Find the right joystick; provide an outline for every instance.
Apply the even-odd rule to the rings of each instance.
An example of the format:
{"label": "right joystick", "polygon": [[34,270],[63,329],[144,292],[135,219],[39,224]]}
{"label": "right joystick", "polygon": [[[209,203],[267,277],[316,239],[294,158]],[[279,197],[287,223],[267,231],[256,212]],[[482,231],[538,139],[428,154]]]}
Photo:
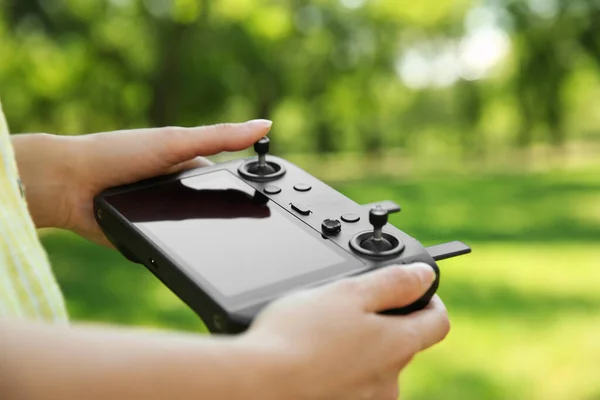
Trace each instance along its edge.
{"label": "right joystick", "polygon": [[369,217],[369,222],[373,225],[374,229],[373,235],[373,239],[377,241],[382,239],[382,229],[384,225],[388,222],[388,212],[380,206],[376,206],[370,210]]}
{"label": "right joystick", "polygon": [[388,238],[383,236],[382,228],[388,221],[388,211],[379,206],[370,210],[369,215],[369,221],[373,226],[373,232],[371,237],[362,241],[361,245],[364,249],[379,253],[391,250],[396,246]]}
{"label": "right joystick", "polygon": [[369,223],[373,226],[373,230],[357,234],[350,242],[351,247],[356,251],[365,255],[379,257],[386,257],[395,255],[404,249],[404,244],[398,238],[391,234],[383,232],[383,227],[387,224],[390,211],[378,205],[369,210]]}

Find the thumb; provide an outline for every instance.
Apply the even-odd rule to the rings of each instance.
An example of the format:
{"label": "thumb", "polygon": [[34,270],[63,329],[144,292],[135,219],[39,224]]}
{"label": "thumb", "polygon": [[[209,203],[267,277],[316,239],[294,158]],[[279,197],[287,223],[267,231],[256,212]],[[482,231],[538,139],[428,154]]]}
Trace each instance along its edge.
{"label": "thumb", "polygon": [[425,263],[415,263],[415,264],[396,266],[386,266],[376,271],[348,279],[348,286],[352,288],[351,293],[367,312],[378,312],[390,309],[404,307],[413,303],[426,293],[435,280],[436,276],[432,267]]}
{"label": "thumb", "polygon": [[[90,182],[96,192],[107,187],[128,183],[178,170],[198,163],[197,157],[217,154],[224,151],[236,151],[246,149],[269,132],[272,122],[267,120],[252,120],[244,123],[229,123],[189,128],[175,127],[140,129],[107,132],[90,135],[88,140],[80,140],[84,147],[78,153],[83,161],[82,171],[90,172],[91,179],[87,178],[83,181]],[[98,173],[97,166],[104,166],[102,173]]]}
{"label": "thumb", "polygon": [[159,130],[162,137],[162,158],[172,166],[200,156],[210,156],[226,151],[239,151],[249,147],[269,132],[272,122],[268,120],[259,119],[240,123],[227,123],[189,128],[176,127]]}

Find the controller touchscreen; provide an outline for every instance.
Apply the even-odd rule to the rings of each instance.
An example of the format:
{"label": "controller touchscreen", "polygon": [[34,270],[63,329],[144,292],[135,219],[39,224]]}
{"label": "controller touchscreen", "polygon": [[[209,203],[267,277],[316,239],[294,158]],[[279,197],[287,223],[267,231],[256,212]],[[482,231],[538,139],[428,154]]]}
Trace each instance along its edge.
{"label": "controller touchscreen", "polygon": [[200,277],[224,296],[230,297],[348,262],[348,255],[332,243],[328,243],[284,210],[259,192],[227,171],[219,170],[108,197],[108,202],[167,254],[183,264],[191,276]]}

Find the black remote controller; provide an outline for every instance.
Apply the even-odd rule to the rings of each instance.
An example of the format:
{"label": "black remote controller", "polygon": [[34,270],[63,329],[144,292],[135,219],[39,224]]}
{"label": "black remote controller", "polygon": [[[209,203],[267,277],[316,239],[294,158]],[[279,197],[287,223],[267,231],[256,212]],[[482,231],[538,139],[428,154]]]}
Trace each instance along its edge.
{"label": "black remote controller", "polygon": [[93,203],[96,220],[106,236],[125,257],[134,262],[143,264],[173,292],[195,311],[212,333],[239,333],[247,329],[255,317],[267,304],[292,291],[316,286],[390,265],[426,262],[436,271],[436,280],[422,298],[405,308],[383,311],[387,314],[406,314],[426,307],[439,286],[439,269],[435,261],[471,252],[471,248],[458,241],[425,248],[420,242],[388,223],[388,215],[401,210],[392,200],[361,206],[285,159],[268,155],[269,139],[265,137],[253,145],[258,157],[235,160],[109,189],[96,196]]}

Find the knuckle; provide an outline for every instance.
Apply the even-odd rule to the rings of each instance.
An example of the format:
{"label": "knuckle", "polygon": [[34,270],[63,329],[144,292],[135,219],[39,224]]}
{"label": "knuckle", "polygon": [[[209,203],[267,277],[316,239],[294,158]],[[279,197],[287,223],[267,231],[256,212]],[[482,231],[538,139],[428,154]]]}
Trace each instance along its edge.
{"label": "knuckle", "polygon": [[447,336],[451,329],[451,324],[449,316],[447,311],[440,299],[436,297],[432,300],[433,306],[432,311],[433,311],[432,315],[435,320],[435,328],[439,336],[443,339]]}
{"label": "knuckle", "polygon": [[389,270],[390,275],[388,281],[395,286],[402,287],[411,287],[416,283],[418,278],[413,274],[408,273],[404,268],[400,267],[396,267]]}
{"label": "knuckle", "polygon": [[414,273],[406,273],[404,278],[405,282],[405,286],[406,286],[411,289],[420,290],[423,286],[423,281],[421,277],[417,274],[413,272]]}
{"label": "knuckle", "polygon": [[377,296],[376,291],[372,290],[372,283],[365,277],[353,277],[351,278],[343,279],[334,283],[332,283],[330,288],[325,289],[329,295],[342,299],[346,304],[366,303],[368,304],[374,301]]}
{"label": "knuckle", "polygon": [[383,399],[384,400],[398,400],[398,390],[396,389],[395,388],[392,392],[391,390],[389,394],[384,396]]}
{"label": "knuckle", "polygon": [[404,367],[412,362],[416,356],[416,352],[410,352],[410,353],[404,356],[401,361],[401,365],[399,369],[403,369]]}
{"label": "knuckle", "polygon": [[396,352],[395,356],[392,362],[391,366],[399,373],[407,367],[413,360],[416,356],[417,352],[415,352],[412,348],[408,349],[413,345],[408,346],[403,344],[404,347],[401,348],[400,351]]}
{"label": "knuckle", "polygon": [[221,132],[222,128],[221,129],[221,124],[214,124],[212,125],[206,125],[201,127],[200,129],[201,135],[213,136],[218,134]]}
{"label": "knuckle", "polygon": [[183,128],[176,126],[168,126],[163,128],[163,131],[168,137],[175,136],[177,137],[182,135],[183,129]]}
{"label": "knuckle", "polygon": [[422,285],[419,277],[414,274],[408,272],[401,267],[391,269],[388,276],[382,283],[382,289],[392,293],[397,292],[404,297],[413,297],[420,294]]}
{"label": "knuckle", "polygon": [[219,123],[207,127],[209,135],[213,137],[211,138],[217,143],[220,150],[228,150],[233,148],[233,137],[232,133],[235,133],[236,129],[236,124],[227,122]]}
{"label": "knuckle", "polygon": [[417,328],[411,325],[407,325],[404,330],[405,344],[405,356],[412,357],[421,350],[423,344],[422,341],[423,341],[421,333]]}
{"label": "knuckle", "polygon": [[440,317],[439,326],[439,330],[441,338],[444,339],[449,333],[451,329],[451,323],[449,318],[447,314],[445,313],[441,313]]}
{"label": "knuckle", "polygon": [[383,293],[387,295],[391,295],[394,293],[399,292],[399,290],[402,286],[404,272],[397,268],[393,268],[386,271],[382,271],[381,275],[373,275],[370,282],[373,289],[380,293]]}
{"label": "knuckle", "polygon": [[185,128],[174,126],[164,127],[163,130],[164,134],[169,138],[168,143],[176,144],[180,142],[184,138],[186,131],[185,133]]}
{"label": "knuckle", "polygon": [[364,285],[361,280],[357,279],[350,278],[339,282],[338,289],[343,293],[349,295],[357,295],[364,291]]}
{"label": "knuckle", "polygon": [[176,158],[179,153],[184,146],[185,141],[187,140],[184,129],[180,127],[171,126],[163,128],[163,132],[166,137],[166,140],[163,140],[163,146],[167,159],[172,156],[172,157]]}
{"label": "knuckle", "polygon": [[380,389],[380,393],[377,397],[378,400],[397,400],[399,395],[399,387],[397,382],[395,379],[390,383],[386,384]]}

